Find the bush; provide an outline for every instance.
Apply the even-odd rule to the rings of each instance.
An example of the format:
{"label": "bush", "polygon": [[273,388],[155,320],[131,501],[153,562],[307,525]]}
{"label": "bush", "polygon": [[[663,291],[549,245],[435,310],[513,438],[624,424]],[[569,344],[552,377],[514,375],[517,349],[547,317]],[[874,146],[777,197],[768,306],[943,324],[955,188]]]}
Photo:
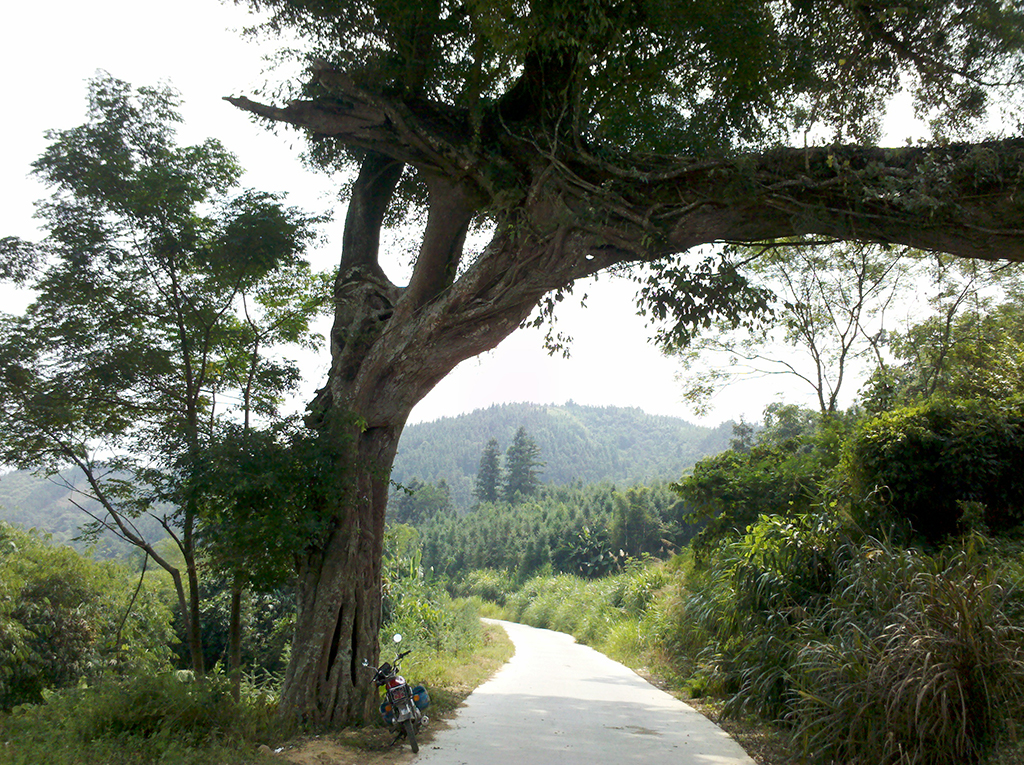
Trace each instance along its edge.
{"label": "bush", "polygon": [[232,700],[229,679],[212,675],[199,684],[172,673],[105,681],[94,687],[49,694],[44,704],[20,707],[0,719],[0,738],[8,744],[0,748],[0,763],[7,765],[35,765],[43,761],[51,765],[147,765],[154,762],[172,762],[184,765],[201,765],[252,762],[256,737],[272,735],[271,722],[275,704],[265,694],[249,694],[239,704]]}
{"label": "bush", "polygon": [[169,667],[171,632],[169,610],[144,587],[136,594],[137,576],[114,563],[95,563],[69,548],[51,545],[43,538],[0,523],[0,710],[20,704],[41,702],[45,691],[97,678],[112,671],[153,671]]}
{"label": "bush", "polygon": [[864,422],[851,440],[846,461],[854,496],[874,499],[857,506],[860,521],[869,529],[885,528],[887,511],[907,521],[917,533],[933,544],[965,530],[961,523],[965,502],[981,509],[983,522],[990,530],[1003,533],[1024,521],[1024,474],[1019,467],[1024,463],[1024,416],[1019,407],[986,402],[960,402],[934,401],[910,408],[898,410]]}

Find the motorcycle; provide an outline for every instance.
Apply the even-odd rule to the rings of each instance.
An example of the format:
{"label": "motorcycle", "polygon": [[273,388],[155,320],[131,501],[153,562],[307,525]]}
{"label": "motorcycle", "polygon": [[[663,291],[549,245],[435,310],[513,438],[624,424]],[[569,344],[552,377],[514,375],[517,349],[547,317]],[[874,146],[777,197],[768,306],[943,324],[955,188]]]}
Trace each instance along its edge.
{"label": "motorcycle", "polygon": [[[429,704],[429,697],[426,689],[421,685],[411,688],[403,677],[398,674],[401,660],[412,651],[408,650],[397,654],[393,664],[383,663],[379,668],[371,667],[364,658],[363,665],[374,672],[372,681],[378,688],[383,687],[385,691],[385,699],[381,704],[379,709],[384,720],[397,735],[392,745],[404,737],[408,740],[413,754],[418,752],[417,734],[422,726],[427,725],[428,719],[422,712]],[[397,633],[392,640],[397,644],[401,642],[402,636]]]}

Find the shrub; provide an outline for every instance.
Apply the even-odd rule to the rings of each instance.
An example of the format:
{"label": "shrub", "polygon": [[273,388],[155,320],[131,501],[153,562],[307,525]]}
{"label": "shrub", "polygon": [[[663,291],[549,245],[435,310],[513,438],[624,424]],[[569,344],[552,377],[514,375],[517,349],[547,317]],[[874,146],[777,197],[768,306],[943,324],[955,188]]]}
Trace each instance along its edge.
{"label": "shrub", "polygon": [[0,719],[2,739],[10,744],[0,747],[0,763],[7,765],[35,765],[41,761],[54,765],[144,765],[155,762],[171,762],[192,765],[251,762],[256,738],[270,735],[274,702],[264,694],[246,695],[240,704],[232,701],[230,680],[222,676],[208,676],[203,683],[184,681],[172,673],[108,680],[88,689],[71,689],[52,694],[40,705],[19,707]]}
{"label": "shrub", "polygon": [[846,460],[854,496],[875,498],[859,506],[860,520],[867,528],[880,529],[886,524],[885,514],[887,510],[908,521],[915,531],[933,544],[964,530],[960,524],[964,506],[982,508],[984,523],[994,531],[1005,531],[1019,525],[1024,517],[1024,473],[1019,469],[1024,462],[1024,416],[1018,406],[1006,406],[989,402],[963,402],[933,401],[915,407],[897,410],[865,422],[851,440]]}
{"label": "shrub", "polygon": [[144,588],[136,593],[136,575],[113,563],[95,563],[69,548],[52,545],[45,539],[0,523],[0,709],[41,701],[44,691],[76,684],[83,679],[94,679],[108,672],[135,669],[150,671],[168,668],[171,612]]}

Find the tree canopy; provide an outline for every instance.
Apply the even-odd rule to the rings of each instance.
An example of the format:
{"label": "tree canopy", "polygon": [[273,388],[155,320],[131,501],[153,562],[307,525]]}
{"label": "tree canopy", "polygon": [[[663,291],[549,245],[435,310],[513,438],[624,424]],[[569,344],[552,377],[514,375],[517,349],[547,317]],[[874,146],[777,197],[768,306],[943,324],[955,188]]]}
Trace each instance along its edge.
{"label": "tree canopy", "polygon": [[[351,671],[364,658],[375,659],[383,533],[390,469],[411,408],[459,363],[494,347],[539,309],[542,318],[584,277],[643,264],[640,299],[656,319],[668,322],[667,337],[682,342],[719,316],[734,324],[764,319],[768,302],[726,259],[698,252],[701,245],[724,242],[860,240],[987,259],[1024,259],[1024,195],[1019,194],[1024,138],[976,134],[982,122],[1006,107],[999,124],[1018,132],[1024,68],[1024,7],[998,0],[867,0],[694,2],[690,0],[529,0],[515,3],[436,0],[248,0],[266,15],[263,31],[284,33],[308,69],[279,105],[231,96],[230,103],[266,121],[294,125],[308,136],[310,160],[325,169],[358,165],[350,195],[335,297],[331,374],[312,406],[311,425],[344,414],[360,424],[353,453],[357,491],[334,505],[335,532],[301,561],[297,642],[281,699],[284,713],[325,722],[360,716],[369,706],[367,684]],[[426,210],[409,283],[392,282],[380,264],[380,229],[412,206]],[[898,92],[910,93],[921,115],[933,121],[935,141],[891,150],[876,146],[884,105]],[[478,222],[487,225],[491,240],[480,250],[466,249],[467,233]]]}
{"label": "tree canopy", "polygon": [[[234,157],[215,139],[189,147],[175,143],[179,96],[169,89],[137,88],[102,74],[90,83],[87,121],[78,127],[47,133],[50,144],[32,167],[53,193],[36,206],[48,235],[38,244],[11,238],[0,240],[1,274],[18,279],[34,290],[34,300],[23,316],[0,315],[0,463],[42,470],[50,475],[74,465],[86,475],[85,497],[98,502],[93,530],[106,529],[140,548],[174,577],[196,670],[201,671],[196,533],[202,502],[196,479],[208,448],[228,422],[276,416],[283,396],[299,382],[296,364],[269,354],[274,345],[310,342],[310,319],[323,308],[327,291],[324,278],[313,274],[301,255],[314,236],[318,219],[285,205],[273,195],[238,187],[243,172]],[[134,523],[143,514],[156,516],[185,559],[187,584]]]}

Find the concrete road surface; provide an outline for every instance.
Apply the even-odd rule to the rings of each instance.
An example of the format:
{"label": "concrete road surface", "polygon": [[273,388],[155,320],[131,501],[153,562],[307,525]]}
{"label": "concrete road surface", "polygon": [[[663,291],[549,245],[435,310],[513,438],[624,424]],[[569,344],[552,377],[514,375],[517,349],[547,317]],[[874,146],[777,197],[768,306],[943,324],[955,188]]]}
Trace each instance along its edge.
{"label": "concrete road surface", "polygon": [[652,686],[629,669],[590,648],[577,644],[570,635],[499,621],[515,645],[515,655],[491,680],[475,689],[448,729],[437,731],[432,741],[424,744],[414,762],[418,765],[579,765],[635,763],[650,765],[755,765],[752,759],[723,731],[689,706]]}

